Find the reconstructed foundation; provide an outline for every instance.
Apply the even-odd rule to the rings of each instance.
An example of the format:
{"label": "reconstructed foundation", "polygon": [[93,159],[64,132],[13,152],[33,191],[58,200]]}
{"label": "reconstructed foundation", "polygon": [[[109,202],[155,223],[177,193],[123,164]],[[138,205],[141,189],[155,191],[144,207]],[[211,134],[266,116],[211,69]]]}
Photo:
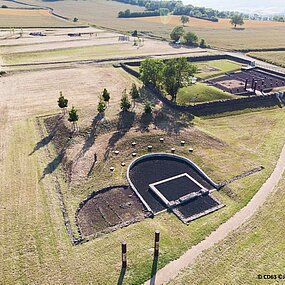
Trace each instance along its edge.
{"label": "reconstructed foundation", "polygon": [[191,161],[185,158],[172,154],[158,153],[145,155],[132,162],[128,169],[127,177],[131,186],[147,209],[155,215],[167,210],[171,210],[185,223],[221,208],[223,206],[219,201],[209,194],[209,192],[218,189],[218,185],[211,180],[202,170]]}

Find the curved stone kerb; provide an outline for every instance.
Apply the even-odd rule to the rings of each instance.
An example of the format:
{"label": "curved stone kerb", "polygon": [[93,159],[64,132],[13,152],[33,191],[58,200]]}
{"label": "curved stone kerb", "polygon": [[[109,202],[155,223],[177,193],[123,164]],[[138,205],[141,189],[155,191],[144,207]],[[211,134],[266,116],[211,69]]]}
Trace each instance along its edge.
{"label": "curved stone kerb", "polygon": [[150,158],[161,157],[174,158],[181,161],[185,162],[192,167],[211,185],[215,188],[217,189],[219,188],[219,184],[215,183],[209,176],[207,176],[205,172],[197,166],[194,162],[187,158],[173,154],[167,153],[154,153],[150,154],[147,154],[140,157],[132,161],[128,167],[127,172],[127,178],[128,182],[132,188],[133,190],[137,195],[149,212],[153,213],[152,209],[150,208],[148,204],[140,194],[132,182],[129,175],[130,171],[138,162],[149,159]]}

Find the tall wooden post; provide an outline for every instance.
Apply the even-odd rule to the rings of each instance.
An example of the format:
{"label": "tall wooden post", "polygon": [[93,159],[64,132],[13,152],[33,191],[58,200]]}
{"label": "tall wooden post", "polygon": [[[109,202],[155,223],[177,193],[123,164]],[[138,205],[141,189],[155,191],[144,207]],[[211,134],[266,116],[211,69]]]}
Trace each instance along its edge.
{"label": "tall wooden post", "polygon": [[161,231],[157,230],[155,232],[155,239],[154,252],[154,256],[157,257],[158,257],[159,253],[159,244],[160,236],[160,232]]}
{"label": "tall wooden post", "polygon": [[254,94],[256,92],[257,84],[257,80],[254,85]]}
{"label": "tall wooden post", "polygon": [[254,86],[255,80],[253,76],[252,81],[251,87],[253,90]]}
{"label": "tall wooden post", "polygon": [[245,84],[245,90],[247,90],[248,80],[248,79],[247,77]]}
{"label": "tall wooden post", "polygon": [[127,245],[126,241],[123,241],[122,244],[122,268],[126,268],[127,266]]}

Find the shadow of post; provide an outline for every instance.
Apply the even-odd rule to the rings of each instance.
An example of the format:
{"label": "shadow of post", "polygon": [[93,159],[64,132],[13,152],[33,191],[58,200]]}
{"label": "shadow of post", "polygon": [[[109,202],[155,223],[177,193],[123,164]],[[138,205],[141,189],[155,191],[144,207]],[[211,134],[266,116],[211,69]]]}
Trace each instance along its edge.
{"label": "shadow of post", "polygon": [[122,285],[123,283],[124,277],[126,272],[126,268],[125,267],[121,267],[121,270],[120,275],[118,280],[117,285]]}
{"label": "shadow of post", "polygon": [[157,270],[158,261],[159,257],[154,255],[154,257],[152,267],[151,276],[150,285],[155,285],[155,282]]}

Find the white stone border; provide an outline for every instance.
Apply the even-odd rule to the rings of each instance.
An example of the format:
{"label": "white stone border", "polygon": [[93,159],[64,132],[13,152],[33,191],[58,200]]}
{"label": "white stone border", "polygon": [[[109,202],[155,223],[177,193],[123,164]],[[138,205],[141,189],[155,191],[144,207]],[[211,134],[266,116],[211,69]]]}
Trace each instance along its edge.
{"label": "white stone border", "polygon": [[175,154],[163,153],[152,153],[150,154],[146,154],[132,161],[129,165],[127,170],[127,174],[126,174],[128,182],[133,190],[147,209],[149,211],[154,215],[153,211],[148,204],[140,194],[132,182],[129,175],[130,170],[139,162],[148,158],[163,157],[173,158],[184,161],[185,162],[194,168],[206,181],[214,187],[214,188],[219,189],[219,184],[215,183],[212,179],[207,176],[204,171],[199,168],[196,164],[189,159]]}
{"label": "white stone border", "polygon": [[[182,177],[186,177],[197,185],[201,189],[197,192],[193,192],[193,193],[197,193],[201,190],[205,188],[197,181],[188,174],[186,173],[182,173],[184,174],[177,175],[160,181],[153,183],[149,185],[150,189],[169,207],[176,205],[175,200],[168,200],[161,192],[156,186],[157,186],[166,182],[167,182],[178,179]],[[183,198],[185,196],[182,196],[177,199]]]}

